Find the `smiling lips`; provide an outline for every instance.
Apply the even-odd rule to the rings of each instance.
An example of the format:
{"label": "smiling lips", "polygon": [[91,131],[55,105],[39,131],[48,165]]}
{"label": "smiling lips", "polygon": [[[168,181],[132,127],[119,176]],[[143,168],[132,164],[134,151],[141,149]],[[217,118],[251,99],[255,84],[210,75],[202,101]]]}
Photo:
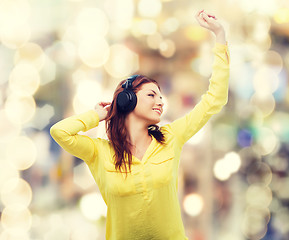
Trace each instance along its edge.
{"label": "smiling lips", "polygon": [[157,113],[161,115],[162,113],[162,111],[161,110],[157,108],[153,108],[153,110],[157,112]]}

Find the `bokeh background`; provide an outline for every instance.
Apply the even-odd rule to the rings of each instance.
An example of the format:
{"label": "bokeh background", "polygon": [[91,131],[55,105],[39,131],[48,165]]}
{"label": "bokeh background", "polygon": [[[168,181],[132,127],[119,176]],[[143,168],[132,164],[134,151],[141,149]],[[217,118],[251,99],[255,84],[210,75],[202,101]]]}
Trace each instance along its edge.
{"label": "bokeh background", "polygon": [[[231,60],[229,101],[220,113],[212,118],[204,128],[185,144],[181,158],[179,177],[179,196],[186,233],[190,240],[226,240],[265,239],[284,240],[289,239],[289,178],[288,174],[289,144],[289,99],[288,88],[289,52],[289,1],[284,0],[97,0],[0,0],[0,209],[1,215],[0,240],[105,240],[106,207],[86,165],[61,149],[50,137],[49,130],[54,123],[66,117],[92,109],[98,101],[110,101],[118,82],[135,73],[140,73],[156,79],[160,83],[165,102],[165,112],[160,125],[170,122],[182,116],[193,108],[207,88],[212,69],[214,37],[210,32],[198,26],[194,16],[202,8],[218,17],[226,31]],[[103,122],[99,127],[84,134],[94,137],[106,137]]]}

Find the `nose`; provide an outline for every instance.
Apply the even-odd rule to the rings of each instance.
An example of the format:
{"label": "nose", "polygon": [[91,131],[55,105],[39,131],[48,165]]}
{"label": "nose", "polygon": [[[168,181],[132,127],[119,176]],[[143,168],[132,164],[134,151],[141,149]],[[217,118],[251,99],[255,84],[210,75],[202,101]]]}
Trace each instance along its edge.
{"label": "nose", "polygon": [[164,105],[163,101],[160,99],[157,103],[158,106],[163,107]]}

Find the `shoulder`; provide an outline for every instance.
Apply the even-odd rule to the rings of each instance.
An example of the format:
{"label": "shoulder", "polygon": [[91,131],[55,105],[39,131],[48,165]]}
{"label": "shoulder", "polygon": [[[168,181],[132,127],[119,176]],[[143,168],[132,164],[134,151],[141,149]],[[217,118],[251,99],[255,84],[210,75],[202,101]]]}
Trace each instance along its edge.
{"label": "shoulder", "polygon": [[160,130],[165,137],[166,141],[166,142],[170,142],[174,137],[174,133],[173,132],[170,124],[166,124],[162,126],[161,126],[159,130]]}
{"label": "shoulder", "polygon": [[107,139],[98,137],[96,138],[92,138],[93,141],[97,148],[100,148],[104,150],[106,149],[109,150],[112,148],[112,143]]}
{"label": "shoulder", "polygon": [[163,134],[168,135],[172,134],[172,128],[171,130],[170,124],[166,124],[162,126],[161,125],[160,130]]}

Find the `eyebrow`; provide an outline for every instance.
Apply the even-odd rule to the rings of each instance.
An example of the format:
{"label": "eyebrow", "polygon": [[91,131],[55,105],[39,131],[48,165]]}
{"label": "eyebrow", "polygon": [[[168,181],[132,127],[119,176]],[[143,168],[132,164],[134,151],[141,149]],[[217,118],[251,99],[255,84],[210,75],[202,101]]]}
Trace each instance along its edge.
{"label": "eyebrow", "polygon": [[[150,92],[151,90],[154,94],[158,95],[154,90],[150,89]],[[160,96],[160,99],[162,99],[162,96]]]}

